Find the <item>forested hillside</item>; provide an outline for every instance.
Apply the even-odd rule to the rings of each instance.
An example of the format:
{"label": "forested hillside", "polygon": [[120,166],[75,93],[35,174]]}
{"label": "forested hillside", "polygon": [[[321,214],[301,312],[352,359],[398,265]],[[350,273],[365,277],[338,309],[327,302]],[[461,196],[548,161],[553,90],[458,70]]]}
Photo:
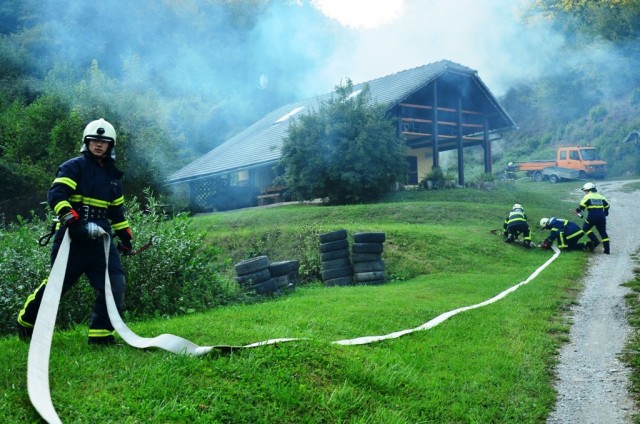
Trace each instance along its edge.
{"label": "forested hillside", "polygon": [[[73,2],[62,10],[56,1],[6,0],[0,3],[0,208],[2,219],[40,207],[57,166],[79,150],[83,125],[99,117],[108,117],[118,131],[116,151],[120,168],[126,169],[126,192],[141,197],[146,186],[162,194],[164,177],[234,134],[279,105],[319,94],[311,69],[324,61],[339,42],[309,2],[295,2],[295,11],[290,3],[270,0],[145,1],[141,2]],[[600,147],[603,158],[610,163],[610,175],[638,174],[638,144],[622,142],[631,131],[640,129],[640,76],[638,72],[640,5],[639,0],[613,0],[593,2],[562,0],[531,0],[518,7],[523,27],[544,19],[564,40],[552,59],[558,65],[533,80],[519,81],[499,99],[521,129],[503,135],[493,152],[496,169],[512,160],[546,158],[557,144],[590,144]],[[315,42],[322,33],[322,44]]]}
{"label": "forested hillside", "polygon": [[494,163],[505,166],[509,161],[554,158],[557,145],[591,145],[599,148],[602,158],[609,162],[609,176],[619,176],[640,173],[640,144],[632,140],[623,142],[631,132],[640,130],[640,61],[640,1],[634,0],[582,1],[578,0],[535,0],[524,15],[524,20],[549,19],[553,27],[564,36],[564,43],[557,58],[557,66],[548,70],[545,76],[529,83],[512,87],[500,101],[519,126],[519,130],[505,134],[494,154]]}

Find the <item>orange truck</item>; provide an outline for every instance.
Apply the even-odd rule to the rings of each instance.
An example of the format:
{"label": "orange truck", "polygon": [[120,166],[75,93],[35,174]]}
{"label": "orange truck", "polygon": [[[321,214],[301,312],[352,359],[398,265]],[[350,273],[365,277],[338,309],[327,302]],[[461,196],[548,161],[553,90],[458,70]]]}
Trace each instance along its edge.
{"label": "orange truck", "polygon": [[555,160],[539,160],[524,162],[515,162],[518,171],[522,171],[533,180],[538,181],[543,181],[547,180],[554,183],[564,180],[583,179],[602,179],[606,176],[607,168],[607,162],[601,160],[597,149],[587,145],[586,147],[576,146],[558,148],[557,155]]}

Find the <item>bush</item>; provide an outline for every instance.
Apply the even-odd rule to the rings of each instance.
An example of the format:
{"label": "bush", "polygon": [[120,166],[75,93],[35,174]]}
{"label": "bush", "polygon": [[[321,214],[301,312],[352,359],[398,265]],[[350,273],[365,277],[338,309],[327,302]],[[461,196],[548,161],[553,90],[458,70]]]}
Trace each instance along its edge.
{"label": "bush", "polygon": [[[168,316],[202,310],[225,303],[238,294],[237,284],[225,282],[215,266],[218,250],[202,243],[204,234],[196,234],[189,229],[191,219],[184,213],[171,218],[164,215],[162,202],[147,192],[147,207],[143,210],[135,198],[127,204],[128,218],[134,233],[134,249],[140,247],[154,235],[154,246],[136,256],[122,258],[127,278],[125,301],[126,318],[143,318],[153,316]],[[50,248],[39,247],[37,238],[48,231],[51,220],[42,220],[34,216],[31,221],[19,217],[18,223],[8,225],[6,229],[0,229],[0,335],[14,332],[17,315],[27,297],[48,275],[50,268]],[[61,300],[57,323],[63,328],[89,319],[94,296],[93,291],[84,277]]]}
{"label": "bush", "polygon": [[432,186],[431,188],[435,189],[439,189],[444,188],[446,182],[444,173],[440,167],[434,167],[419,183],[419,187],[422,189],[430,189],[429,185],[427,181],[431,181]]}
{"label": "bush", "polygon": [[335,97],[325,101],[320,101],[317,109],[293,119],[283,143],[281,158],[277,167],[285,171],[281,179],[289,189],[292,197],[301,200],[326,199],[333,204],[351,204],[374,201],[389,191],[390,186],[401,181],[406,173],[406,162],[403,142],[396,136],[396,127],[392,118],[386,115],[384,106],[378,104],[370,105],[370,93],[367,86],[360,92],[354,93],[351,81],[347,80],[347,84],[336,86]]}

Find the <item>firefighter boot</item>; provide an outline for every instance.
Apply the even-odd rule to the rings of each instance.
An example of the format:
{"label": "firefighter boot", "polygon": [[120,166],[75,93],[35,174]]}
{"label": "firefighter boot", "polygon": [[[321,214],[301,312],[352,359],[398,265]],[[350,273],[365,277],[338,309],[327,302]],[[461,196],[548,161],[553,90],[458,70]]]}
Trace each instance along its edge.
{"label": "firefighter boot", "polygon": [[604,241],[606,242],[603,242],[604,253],[606,254],[610,254],[610,246],[609,241]]}
{"label": "firefighter boot", "polygon": [[112,335],[107,335],[109,336],[99,337],[89,337],[88,340],[88,344],[93,345],[99,345],[103,346],[112,345],[116,344],[116,340],[114,336]]}
{"label": "firefighter boot", "polygon": [[511,243],[515,241],[515,236],[511,233],[510,233],[505,240],[506,243]]}
{"label": "firefighter boot", "polygon": [[524,240],[524,247],[528,249],[532,249],[531,242],[530,240]]}

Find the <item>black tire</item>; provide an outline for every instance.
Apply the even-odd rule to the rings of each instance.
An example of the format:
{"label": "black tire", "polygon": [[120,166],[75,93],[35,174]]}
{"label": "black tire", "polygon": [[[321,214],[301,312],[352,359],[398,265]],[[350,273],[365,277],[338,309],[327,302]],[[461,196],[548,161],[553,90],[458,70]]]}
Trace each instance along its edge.
{"label": "black tire", "polygon": [[349,244],[348,240],[344,239],[342,240],[338,240],[320,244],[320,252],[323,253],[348,248]]}
{"label": "black tire", "polygon": [[268,280],[271,276],[268,269],[264,269],[254,273],[241,276],[239,276],[236,278],[239,284],[243,286],[254,285],[262,283]]}
{"label": "black tire", "polygon": [[269,258],[266,256],[259,256],[257,257],[251,258],[240,262],[235,265],[236,275],[241,276],[251,274],[256,272],[260,270],[266,269],[269,265]]}
{"label": "black tire", "polygon": [[351,266],[344,266],[346,267],[337,268],[321,272],[323,281],[339,278],[342,277],[353,276],[353,270]]}
{"label": "black tire", "polygon": [[293,265],[293,261],[279,261],[277,262],[272,262],[268,267],[269,272],[272,277],[287,275],[292,269]]}
{"label": "black tire", "polygon": [[532,177],[532,179],[536,182],[542,182],[544,179],[544,177],[542,173],[538,171],[535,171]]}
{"label": "black tire", "polygon": [[379,279],[377,280],[373,280],[361,282],[356,283],[359,285],[382,285],[386,283],[386,279]]}
{"label": "black tire", "polygon": [[354,274],[354,280],[357,282],[365,282],[383,279],[385,278],[385,272],[383,271],[373,271],[375,272],[370,272],[358,273]]}
{"label": "black tire", "polygon": [[353,253],[351,257],[353,263],[368,262],[381,261],[382,257],[381,253]]}
{"label": "black tire", "polygon": [[549,176],[549,181],[554,184],[559,182],[560,180],[560,179],[557,175],[553,174]]}
{"label": "black tire", "polygon": [[338,230],[322,234],[319,235],[320,244],[321,243],[325,243],[340,240],[346,239],[347,237],[347,233],[346,229],[342,229]]}
{"label": "black tire", "polygon": [[383,243],[354,243],[352,246],[352,253],[379,253],[383,252]]}
{"label": "black tire", "polygon": [[353,285],[353,278],[351,277],[340,277],[342,278],[338,278],[324,281],[324,285],[327,286],[348,286]]}
{"label": "black tire", "polygon": [[274,279],[270,279],[265,282],[247,287],[246,291],[254,291],[259,294],[269,294],[275,292],[277,289],[276,283]]}
{"label": "black tire", "polygon": [[322,262],[322,271],[325,271],[337,268],[348,266],[352,265],[351,264],[349,257],[343,257],[336,259]]}
{"label": "black tire", "polygon": [[287,275],[281,275],[283,276],[272,277],[272,278],[275,282],[277,288],[281,289],[286,288],[289,284],[289,279]]}
{"label": "black tire", "polygon": [[363,273],[368,272],[385,271],[385,263],[382,259],[378,261],[364,262],[358,262],[353,264],[354,273]]}
{"label": "black tire", "polygon": [[340,258],[349,257],[350,253],[349,249],[345,247],[345,249],[336,250],[323,253],[321,253],[321,258],[322,262],[324,262],[334,260]]}
{"label": "black tire", "polygon": [[354,234],[354,242],[359,243],[380,243],[384,242],[386,238],[385,233],[381,232],[363,232]]}

